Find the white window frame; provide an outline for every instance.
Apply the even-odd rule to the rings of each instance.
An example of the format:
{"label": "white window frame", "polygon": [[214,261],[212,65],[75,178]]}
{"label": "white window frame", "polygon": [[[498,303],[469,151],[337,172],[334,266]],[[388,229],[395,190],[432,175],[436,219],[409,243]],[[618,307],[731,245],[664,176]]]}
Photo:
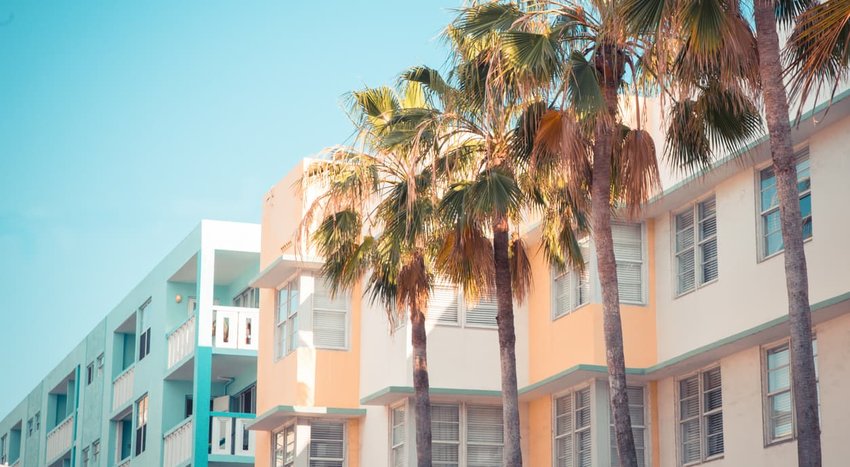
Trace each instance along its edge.
{"label": "white window frame", "polygon": [[[457,318],[453,321],[435,319],[430,312],[430,302],[426,315],[426,319],[429,323],[440,326],[463,328],[486,329],[496,329],[495,316],[498,312],[497,296],[495,292],[478,297],[478,302],[468,303],[462,288],[455,285],[445,280],[438,279],[434,285],[443,288],[451,288],[455,298],[457,310]],[[481,306],[494,307],[494,324],[473,323],[469,322],[467,318],[471,311]]]}
{"label": "white window frame", "polygon": [[[590,262],[585,257],[584,270],[580,271],[573,268],[569,268],[564,271],[559,271],[553,268],[551,272],[551,288],[552,292],[551,303],[551,318],[553,321],[570,314],[591,302],[592,288],[590,278]],[[558,293],[558,281],[563,280],[568,281],[567,285],[569,292],[569,304],[566,310],[559,310],[558,307],[559,298]]]}
{"label": "white window frame", "polygon": [[[594,384],[584,384],[567,391],[556,394],[552,396],[552,463],[553,467],[558,467],[559,458],[558,447],[558,440],[569,437],[571,438],[572,454],[571,465],[578,466],[580,457],[576,442],[577,434],[582,433],[588,433],[591,439],[590,450],[590,461],[592,466],[595,459],[593,441],[595,428],[594,417],[595,398]],[[560,417],[566,416],[558,413],[558,401],[564,398],[570,398],[570,425],[567,432],[558,434],[558,422]],[[575,421],[577,411],[584,409],[589,411],[588,424],[577,429]],[[587,391],[587,406],[577,407],[576,402],[577,397],[583,391]]]}
{"label": "white window frame", "polygon": [[94,465],[98,465],[97,464],[99,460],[100,448],[100,439],[96,439],[98,440],[93,441],[91,447],[92,456],[91,454],[91,460]]}
{"label": "white window frame", "polygon": [[[768,164],[755,171],[756,185],[756,200],[758,243],[758,260],[763,261],[779,255],[784,252],[784,242],[782,248],[770,253],[766,251],[767,245],[764,221],[766,216],[779,210],[779,204],[778,199],[776,205],[766,209],[762,209],[762,201],[763,191],[761,187],[762,179],[762,174],[773,169],[772,164]],[[810,148],[806,147],[799,151],[795,152],[795,168],[805,161],[809,161],[809,174],[808,178],[809,182],[807,189],[799,192],[799,199],[809,196],[811,200],[812,192],[811,159],[809,149]],[[814,236],[814,232],[812,227],[812,233],[807,237],[802,238],[804,242],[810,241]],[[812,205],[812,213],[807,217],[812,220],[814,208]],[[798,172],[798,186],[800,181]],[[774,172],[774,186],[776,176]],[[804,223],[807,218],[803,218]]]}
{"label": "white window frame", "polygon": [[[707,244],[714,242],[717,251],[717,210],[716,197],[714,193],[699,199],[685,208],[672,213],[671,222],[673,262],[675,271],[673,288],[674,292],[674,297],[678,298],[701,288],[714,283],[719,280],[719,269],[715,278],[705,281],[704,273],[705,255],[704,251]],[[678,258],[689,251],[693,252],[694,263],[693,278],[693,286],[686,290],[679,290],[679,278],[681,274]],[[693,238],[690,247],[679,251],[679,234],[685,229],[680,229],[678,223],[678,217],[690,213],[693,221],[691,226]],[[715,234],[700,240],[702,224],[711,219],[715,219]],[[702,218],[702,206],[709,202],[714,202],[714,214]],[[719,265],[719,251],[714,260]]]}
{"label": "white window frame", "polygon": [[[146,451],[147,443],[147,428],[150,411],[149,408],[150,400],[148,394],[145,394],[135,402],[135,421],[133,429],[133,447],[132,451],[134,457],[142,455]],[[141,439],[141,446],[138,444]]]}
{"label": "white window frame", "polygon": [[[787,338],[762,347],[761,353],[762,391],[763,421],[764,445],[766,447],[797,439],[797,433],[796,412],[793,394],[793,379],[791,362],[793,361],[792,349],[790,343],[791,339]],[[771,411],[771,399],[783,393],[789,393],[791,408],[791,434],[777,437],[773,437],[773,427]],[[769,380],[768,355],[772,352],[783,348],[787,348],[788,354],[788,362],[787,366],[789,386],[783,390],[769,391]],[[813,333],[812,338],[813,352],[818,399],[818,407],[820,410],[820,398],[818,352],[817,336]]]}
{"label": "white window frame", "polygon": [[[297,452],[297,431],[295,422],[290,422],[282,427],[280,430],[273,433],[271,447],[271,463],[273,467],[292,467],[295,465]],[[287,440],[287,433],[292,433],[292,459],[287,462],[288,447]],[[280,463],[278,463],[278,454],[281,455]],[[278,447],[278,438],[280,438],[280,444]]]}
{"label": "white window frame", "polygon": [[[389,407],[389,443],[390,448],[389,459],[389,467],[403,466],[407,466],[407,432],[408,408],[405,400],[402,402]],[[399,442],[395,441],[395,431],[397,428],[401,430],[401,437]],[[402,417],[400,422],[396,420],[396,411],[401,411]]]}
{"label": "white window frame", "polygon": [[[635,431],[639,430],[643,444],[642,450],[642,456],[638,454],[638,462],[643,458],[644,466],[651,465],[648,458],[651,450],[647,439],[648,425],[649,420],[648,416],[649,412],[647,409],[648,404],[647,391],[647,387],[642,385],[627,385],[627,390],[641,390],[642,396],[639,404],[635,404],[635,399],[629,393],[629,405],[630,411],[635,407],[640,406],[642,409],[642,415],[644,423],[641,425],[635,425],[635,419],[631,417],[633,437],[636,441],[639,437],[635,435]],[[614,421],[612,408],[609,402],[609,441],[611,452],[611,457],[610,462],[612,466],[619,466],[619,461],[616,440],[614,430]],[[637,449],[637,441],[635,444]]]}
{"label": "white window frame", "polygon": [[[725,454],[725,429],[722,433],[724,440],[724,452],[712,455],[707,455],[708,436],[707,429],[707,421],[710,416],[723,412],[723,401],[719,409],[705,410],[705,394],[718,388],[705,389],[705,375],[715,370],[720,372],[721,384],[719,389],[722,399],[723,391],[723,375],[721,365],[715,364],[709,366],[675,379],[676,423],[677,465],[686,466],[696,465],[713,460],[723,458]],[[699,421],[700,433],[700,459],[685,463],[684,458],[682,432],[681,428],[684,423],[695,419]],[[681,388],[681,382],[693,378],[697,378],[697,396],[699,405],[698,414],[686,420],[682,420],[681,405],[682,401]]]}
{"label": "white window frame", "polygon": [[[81,460],[81,467],[89,467],[90,455],[90,449],[91,448],[87,447],[82,449]],[[5,459],[1,458],[0,459],[0,463],[5,463]]]}
{"label": "white window frame", "polygon": [[[234,307],[249,308],[259,308],[259,289],[251,287],[247,287],[244,289],[232,299],[233,305]],[[256,303],[257,306],[246,306],[249,305],[253,305]]]}
{"label": "white window frame", "polygon": [[[619,275],[619,263],[639,264],[640,268],[640,285],[641,297],[639,301],[628,300],[624,300],[621,293],[618,293],[621,304],[640,306],[644,306],[647,304],[648,290],[647,278],[648,276],[647,270],[648,266],[647,233],[645,222],[630,222],[622,220],[612,220],[611,225],[638,226],[640,234],[640,244],[641,260],[637,260],[615,259],[617,267],[617,274]],[[612,245],[615,243],[612,237]],[[618,279],[618,289],[620,285]],[[598,282],[598,273],[596,281]]]}
{"label": "white window frame", "polygon": [[7,444],[8,436],[9,435],[5,434],[0,437],[0,464],[6,464],[8,460],[8,451]]}
{"label": "white window frame", "polygon": [[[340,308],[336,308],[320,307],[316,305],[315,294],[325,279],[318,275],[313,276],[314,282],[314,288],[313,299],[311,304],[312,324],[314,335],[314,347],[318,349],[335,350],[348,350],[350,343],[350,324],[349,322],[350,318],[351,298],[347,292],[340,291],[340,294],[344,294],[341,298],[339,295],[333,300],[344,300]],[[315,315],[317,311],[321,313],[330,313],[338,315],[342,315],[342,320],[344,328],[343,346],[319,345],[315,343]],[[330,294],[329,284],[327,293]]]}
{"label": "white window frame", "polygon": [[[280,360],[294,351],[298,346],[298,311],[300,307],[301,291],[300,276],[296,275],[288,280],[280,287],[276,290],[275,325],[275,341],[274,345],[275,349],[275,361]],[[298,292],[297,294],[298,302],[293,306],[290,299],[294,285]],[[285,307],[281,293],[286,291],[286,302]]]}
{"label": "white window frame", "polygon": [[481,446],[502,447],[504,450],[504,443],[471,442],[469,438],[469,410],[477,408],[502,409],[501,405],[481,403],[447,402],[436,402],[432,406],[451,407],[456,409],[458,414],[458,436],[457,440],[445,441],[432,440],[432,449],[435,444],[451,445],[457,446],[458,458],[457,467],[464,467],[468,466],[469,446]]}

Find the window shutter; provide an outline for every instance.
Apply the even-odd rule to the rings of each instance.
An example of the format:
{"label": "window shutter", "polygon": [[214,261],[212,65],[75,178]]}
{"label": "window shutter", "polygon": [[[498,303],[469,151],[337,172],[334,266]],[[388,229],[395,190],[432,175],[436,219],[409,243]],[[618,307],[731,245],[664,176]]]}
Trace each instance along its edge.
{"label": "window shutter", "polygon": [[342,467],[344,460],[344,425],[340,423],[320,421],[314,421],[311,425],[310,460],[310,467]]}
{"label": "window shutter", "polygon": [[692,208],[676,216],[676,253],[678,285],[677,290],[679,294],[692,290],[695,286],[695,262],[694,239],[694,213]]}
{"label": "window shutter", "polygon": [[467,467],[497,467],[501,465],[504,433],[503,426],[502,408],[498,406],[468,406],[467,411]]}
{"label": "window shutter", "polygon": [[[645,417],[644,388],[641,386],[631,386],[627,388],[631,422],[637,457],[639,467],[645,467]],[[613,422],[613,414],[611,414],[610,421],[611,467],[620,467]]]}
{"label": "window shutter", "polygon": [[559,317],[569,312],[571,308],[571,294],[570,277],[571,273],[568,271],[555,277],[554,281],[555,295],[555,301],[553,317]]}
{"label": "window shutter", "polygon": [[455,405],[432,405],[432,462],[434,466],[457,466],[460,459],[459,455],[460,425],[459,407]]}
{"label": "window shutter", "polygon": [[640,224],[612,224],[612,233],[615,258],[617,262],[617,271],[620,300],[624,302],[643,302],[642,267],[642,236]]}
{"label": "window shutter", "polygon": [[572,407],[572,393],[570,395],[556,399],[556,425],[555,429],[556,435],[556,454],[558,467],[573,467],[573,455],[572,432],[573,428],[572,419],[573,412]]}
{"label": "window shutter", "polygon": [[346,348],[347,315],[348,301],[346,295],[340,294],[331,299],[329,286],[324,280],[316,279],[313,300],[313,339],[315,347]]}
{"label": "window shutter", "polygon": [[699,204],[699,234],[701,265],[701,283],[710,282],[718,277],[717,235],[716,204],[714,197]]}
{"label": "window shutter", "polygon": [[405,406],[401,406],[392,409],[391,420],[392,425],[391,430],[391,441],[392,467],[402,467],[406,466],[405,448],[406,434]]}
{"label": "window shutter", "polygon": [[427,318],[433,321],[444,324],[458,324],[458,296],[457,289],[450,284],[442,283],[438,283],[433,286],[430,294]]}
{"label": "window shutter", "polygon": [[480,297],[477,303],[469,306],[465,315],[465,323],[469,325],[482,326],[489,326],[493,327],[497,326],[496,317],[498,311],[496,295],[493,293],[489,293]]}

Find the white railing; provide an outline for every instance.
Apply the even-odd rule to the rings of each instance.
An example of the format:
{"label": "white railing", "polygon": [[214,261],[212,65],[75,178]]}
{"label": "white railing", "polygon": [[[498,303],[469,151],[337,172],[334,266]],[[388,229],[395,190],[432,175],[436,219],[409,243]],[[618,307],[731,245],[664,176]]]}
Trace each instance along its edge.
{"label": "white railing", "polygon": [[195,344],[195,317],[192,316],[178,328],[168,335],[167,339],[168,345],[168,367],[169,369],[193,352]]}
{"label": "white railing", "polygon": [[131,464],[131,458],[128,458],[116,466],[117,467],[129,467]]}
{"label": "white railing", "polygon": [[248,308],[216,306],[213,309],[213,325],[212,334],[214,347],[235,349],[254,350],[258,349],[258,340],[259,310],[255,308]]}
{"label": "white railing", "polygon": [[254,456],[255,436],[255,432],[247,430],[247,425],[251,423],[254,419],[235,416],[219,416],[213,415],[211,418],[211,428],[212,432],[210,453],[213,454],[243,456]]}
{"label": "white railing", "polygon": [[134,367],[131,366],[119,375],[113,382],[113,399],[112,410],[114,411],[120,408],[129,401],[130,401],[133,395],[134,379]]}
{"label": "white railing", "polygon": [[47,434],[46,443],[46,456],[49,463],[58,458],[71,448],[73,438],[74,416],[72,415],[64,420]]}
{"label": "white railing", "polygon": [[193,418],[188,418],[176,427],[172,429],[164,435],[164,467],[178,467],[188,465],[192,457],[193,439]]}

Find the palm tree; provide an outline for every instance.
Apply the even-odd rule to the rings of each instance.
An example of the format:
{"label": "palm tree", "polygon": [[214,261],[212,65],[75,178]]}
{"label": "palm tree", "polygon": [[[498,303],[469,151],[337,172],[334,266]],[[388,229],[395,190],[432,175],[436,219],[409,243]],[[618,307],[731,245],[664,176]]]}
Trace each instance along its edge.
{"label": "palm tree", "polygon": [[[699,62],[709,63],[735,77],[748,69],[758,73],[746,79],[748,91],[763,102],[778,197],[790,322],[792,383],[796,418],[798,463],[802,466],[821,466],[821,454],[817,388],[812,343],[807,267],[803,245],[802,221],[795,156],[792,145],[788,94],[784,83],[780,44],[777,29],[778,25],[790,26],[799,16],[801,26],[810,32],[796,34],[796,64],[805,66],[811,76],[826,78],[840,74],[840,60],[847,61],[847,2],[829,1],[820,6],[809,0],[752,0],[755,35],[740,12],[743,1],[704,0],[699,8],[693,8],[691,2],[654,0],[627,0],[627,16],[636,30],[656,33],[657,39],[673,36],[686,43],[685,48],[674,44]],[[791,90],[807,96],[813,83],[804,70]],[[815,21],[820,23],[817,32],[810,27]],[[792,39],[792,61],[795,52]]]}
{"label": "palm tree", "polygon": [[[611,206],[625,206],[632,214],[656,189],[659,177],[654,140],[641,126],[641,94],[661,91],[672,103],[672,116],[667,132],[666,155],[675,166],[684,169],[706,167],[713,156],[713,146],[735,147],[752,136],[759,128],[759,115],[738,88],[729,86],[715,75],[690,63],[700,78],[685,82],[667,79],[667,57],[658,53],[650,35],[633,31],[626,23],[623,3],[607,0],[525,2],[522,7],[510,2],[481,3],[463,10],[464,20],[457,27],[464,36],[492,41],[491,36],[497,35],[500,52],[492,57],[508,70],[522,94],[547,93],[551,108],[540,118],[535,139],[535,166],[552,157],[563,172],[564,192],[579,200],[584,189],[590,192],[591,228],[596,250],[603,303],[603,323],[615,437],[621,466],[638,466],[628,407],[616,261],[611,230]],[[634,94],[635,128],[627,127],[620,111],[620,94]]]}
{"label": "palm tree", "polygon": [[369,88],[352,93],[352,112],[364,151],[340,146],[329,151],[329,160],[321,160],[311,165],[304,178],[305,185],[321,187],[323,193],[312,203],[302,224],[302,232],[313,231],[311,239],[324,261],[322,273],[329,281],[333,293],[350,290],[360,282],[373,302],[379,302],[387,311],[391,324],[404,319],[405,309],[409,314],[413,355],[414,400],[416,420],[417,466],[431,467],[431,412],[427,358],[425,315],[433,281],[434,236],[437,232],[434,181],[444,176],[448,157],[430,161],[432,139],[425,126],[432,109],[428,109],[420,86],[412,82],[405,86],[402,96],[389,87]]}

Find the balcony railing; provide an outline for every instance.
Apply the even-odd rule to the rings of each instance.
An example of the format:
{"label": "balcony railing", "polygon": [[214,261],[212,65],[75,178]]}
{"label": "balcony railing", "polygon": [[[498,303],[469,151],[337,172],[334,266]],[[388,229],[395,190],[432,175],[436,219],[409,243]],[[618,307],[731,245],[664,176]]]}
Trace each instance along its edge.
{"label": "balcony railing", "polygon": [[215,306],[213,310],[213,325],[212,334],[214,347],[219,348],[254,350],[258,349],[258,338],[259,310],[254,308]]}
{"label": "balcony railing", "polygon": [[68,451],[71,447],[73,439],[74,415],[69,416],[47,434],[46,443],[46,456],[49,463],[58,458]]}
{"label": "balcony railing", "polygon": [[175,330],[169,334],[167,338],[168,346],[168,367],[169,369],[193,352],[195,344],[195,317],[193,316]]}
{"label": "balcony railing", "polygon": [[253,417],[248,414],[234,414],[214,413],[211,418],[211,444],[210,453],[219,455],[254,456],[255,432],[248,430],[247,426],[253,421]]}
{"label": "balcony railing", "polygon": [[131,458],[127,458],[115,467],[129,467],[131,464]]}
{"label": "balcony railing", "polygon": [[130,401],[133,395],[134,379],[134,367],[132,366],[119,375],[113,382],[113,400],[112,409],[113,411],[117,410]]}
{"label": "balcony railing", "polygon": [[193,445],[193,419],[189,417],[164,435],[164,459],[163,463],[164,467],[179,467],[188,465],[191,460]]}

